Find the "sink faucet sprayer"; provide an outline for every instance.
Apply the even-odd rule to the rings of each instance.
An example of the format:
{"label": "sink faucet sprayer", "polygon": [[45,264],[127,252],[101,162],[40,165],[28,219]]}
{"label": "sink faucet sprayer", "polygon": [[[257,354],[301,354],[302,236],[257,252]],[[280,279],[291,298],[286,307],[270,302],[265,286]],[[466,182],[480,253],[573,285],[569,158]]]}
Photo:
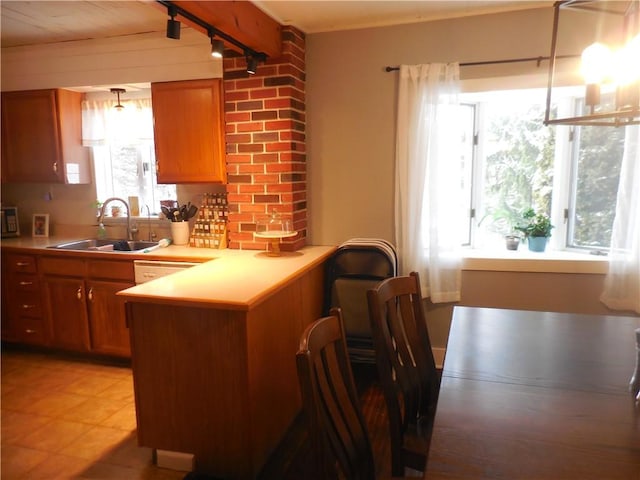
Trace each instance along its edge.
{"label": "sink faucet sprayer", "polygon": [[[104,215],[107,204],[113,201],[119,201],[125,205],[127,212],[127,240],[133,240],[133,231],[131,227],[131,222],[130,209],[129,205],[126,200],[118,197],[111,197],[104,201],[101,208],[100,215],[98,219],[99,228],[104,228],[102,225]],[[137,227],[136,230],[137,233]]]}

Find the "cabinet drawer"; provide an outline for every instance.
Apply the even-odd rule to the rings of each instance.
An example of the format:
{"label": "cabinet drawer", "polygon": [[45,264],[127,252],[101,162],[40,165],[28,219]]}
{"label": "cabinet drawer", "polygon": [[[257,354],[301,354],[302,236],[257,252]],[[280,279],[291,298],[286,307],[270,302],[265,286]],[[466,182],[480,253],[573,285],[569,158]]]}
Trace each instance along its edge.
{"label": "cabinet drawer", "polygon": [[92,278],[96,278],[112,280],[120,280],[134,282],[134,268],[133,261],[88,260],[88,275]]}
{"label": "cabinet drawer", "polygon": [[37,268],[36,257],[31,255],[11,254],[6,255],[7,263],[7,267],[10,273],[37,273]]}
{"label": "cabinet drawer", "polygon": [[17,292],[10,306],[15,317],[42,318],[42,309],[40,297],[39,295],[28,292]]}
{"label": "cabinet drawer", "polygon": [[39,280],[37,275],[17,273],[8,280],[10,289],[13,293],[24,292],[35,292],[39,291]]}
{"label": "cabinet drawer", "polygon": [[47,336],[43,321],[41,320],[31,318],[21,317],[15,322],[14,331],[14,335],[17,340],[24,343],[42,344],[46,343]]}
{"label": "cabinet drawer", "polygon": [[68,276],[84,276],[86,269],[86,259],[54,257],[42,256],[40,259],[40,264],[41,272],[45,274],[50,274]]}

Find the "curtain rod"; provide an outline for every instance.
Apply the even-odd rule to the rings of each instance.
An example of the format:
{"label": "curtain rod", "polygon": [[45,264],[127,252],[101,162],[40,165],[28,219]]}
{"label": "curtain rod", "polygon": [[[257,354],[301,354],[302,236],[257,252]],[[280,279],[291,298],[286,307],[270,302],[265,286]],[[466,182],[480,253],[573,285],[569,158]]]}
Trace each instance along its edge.
{"label": "curtain rod", "polygon": [[[513,63],[524,62],[536,61],[538,68],[542,61],[548,60],[551,58],[548,56],[539,56],[537,57],[531,57],[510,59],[498,60],[483,61],[471,62],[460,63],[461,67],[486,65],[499,64]],[[581,57],[579,55],[558,55],[555,59],[574,58]],[[397,66],[387,66],[385,69],[386,72],[398,71],[401,68]]]}

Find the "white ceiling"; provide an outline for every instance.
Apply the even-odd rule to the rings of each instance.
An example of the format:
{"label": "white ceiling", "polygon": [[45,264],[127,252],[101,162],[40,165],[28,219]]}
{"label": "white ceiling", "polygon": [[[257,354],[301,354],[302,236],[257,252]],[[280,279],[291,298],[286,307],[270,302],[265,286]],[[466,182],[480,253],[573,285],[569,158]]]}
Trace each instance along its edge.
{"label": "white ceiling", "polygon": [[[164,31],[168,17],[162,10],[147,4],[154,0],[127,1],[87,0],[63,1],[25,1],[3,0],[0,4],[1,30],[0,37],[1,47],[8,47],[110,37],[139,33]],[[416,22],[553,5],[553,0],[499,0],[446,1],[424,0],[403,1],[387,0],[370,1],[294,0],[257,0],[252,2],[282,24],[293,25],[308,34],[321,32]]]}
{"label": "white ceiling", "polygon": [[306,33],[312,33],[413,23],[448,18],[459,17],[549,6],[553,6],[554,0],[453,0],[448,1],[426,0],[380,0],[374,1],[350,0],[255,0],[252,2],[280,23],[295,26]]}

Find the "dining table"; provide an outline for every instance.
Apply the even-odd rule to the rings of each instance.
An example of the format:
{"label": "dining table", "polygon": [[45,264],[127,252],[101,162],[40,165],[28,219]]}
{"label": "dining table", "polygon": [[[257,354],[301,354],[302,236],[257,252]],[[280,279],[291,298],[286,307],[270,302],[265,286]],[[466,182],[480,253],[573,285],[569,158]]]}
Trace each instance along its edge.
{"label": "dining table", "polygon": [[629,388],[631,378],[637,366],[636,331],[640,326],[640,316],[595,315],[455,306],[442,373],[441,383],[427,463],[423,477],[427,479],[505,479],[566,480],[571,479],[640,480],[640,408]]}

